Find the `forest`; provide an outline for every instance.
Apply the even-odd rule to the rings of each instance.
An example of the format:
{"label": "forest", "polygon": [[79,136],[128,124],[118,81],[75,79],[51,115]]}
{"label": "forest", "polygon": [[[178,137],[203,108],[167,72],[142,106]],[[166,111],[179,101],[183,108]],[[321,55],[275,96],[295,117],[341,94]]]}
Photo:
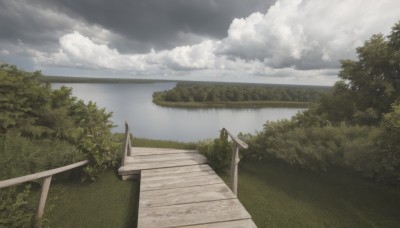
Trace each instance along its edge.
{"label": "forest", "polygon": [[312,102],[316,102],[323,94],[329,90],[329,87],[315,86],[299,86],[246,84],[202,83],[199,82],[195,83],[179,83],[171,90],[153,93],[153,102],[160,105],[169,106],[198,107],[215,107],[220,104],[231,105],[235,107],[242,106],[279,106],[306,107]]}

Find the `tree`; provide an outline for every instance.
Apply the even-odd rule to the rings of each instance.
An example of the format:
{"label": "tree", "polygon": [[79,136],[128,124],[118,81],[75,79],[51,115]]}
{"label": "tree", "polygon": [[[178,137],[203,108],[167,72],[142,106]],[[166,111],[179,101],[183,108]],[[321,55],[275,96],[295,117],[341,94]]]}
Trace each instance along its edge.
{"label": "tree", "polygon": [[[361,46],[356,49],[358,60],[341,60],[341,69],[339,76],[342,80],[335,85],[330,95],[323,99],[319,108],[319,113],[326,113],[330,121],[338,123],[344,121],[356,124],[378,125],[380,121],[385,113],[389,112],[393,103],[399,100],[400,96],[400,22],[393,26],[390,36],[385,37],[381,34],[374,35]],[[333,108],[336,111],[332,113]]]}

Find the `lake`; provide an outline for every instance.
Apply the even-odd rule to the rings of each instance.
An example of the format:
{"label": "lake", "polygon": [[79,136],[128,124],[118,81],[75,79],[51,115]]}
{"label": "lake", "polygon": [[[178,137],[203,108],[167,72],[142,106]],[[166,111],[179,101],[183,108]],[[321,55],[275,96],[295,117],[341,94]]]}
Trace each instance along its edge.
{"label": "lake", "polygon": [[153,92],[167,90],[174,87],[175,83],[126,84],[86,83],[53,83],[52,88],[59,88],[63,85],[73,88],[73,95],[85,101],[93,100],[101,108],[105,107],[107,111],[113,112],[112,121],[118,126],[112,130],[115,132],[124,132],[124,120],[128,121],[132,134],[136,137],[141,137],[153,139],[173,140],[185,142],[196,141],[205,139],[218,137],[220,129],[224,127],[234,134],[241,132],[246,133],[253,133],[262,130],[264,123],[268,120],[273,121],[292,117],[296,113],[305,109],[293,108],[252,108],[230,109],[193,109],[162,107],[154,104],[152,98]]}

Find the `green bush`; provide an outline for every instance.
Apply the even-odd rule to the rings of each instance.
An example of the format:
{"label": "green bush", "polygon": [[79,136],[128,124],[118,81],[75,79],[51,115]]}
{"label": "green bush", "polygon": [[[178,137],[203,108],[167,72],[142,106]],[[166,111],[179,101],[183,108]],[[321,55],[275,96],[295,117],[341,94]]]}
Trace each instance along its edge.
{"label": "green bush", "polygon": [[[113,167],[116,163],[116,159],[118,156],[118,145],[112,138],[111,130],[114,126],[110,119],[113,114],[107,112],[103,109],[98,108],[95,103],[91,102],[87,104],[77,98],[72,96],[71,89],[64,87],[57,90],[52,90],[48,84],[45,84],[40,81],[41,76],[40,72],[29,73],[18,70],[15,66],[1,65],[0,70],[0,95],[1,99],[0,108],[0,134],[7,134],[10,132],[16,132],[22,136],[31,139],[45,142],[49,140],[56,140],[56,144],[63,144],[60,140],[68,142],[74,145],[79,151],[81,159],[87,158],[91,162],[84,169],[86,175],[84,179],[95,179],[96,175],[103,169]],[[50,147],[55,151],[42,154],[36,158],[31,157],[36,153],[25,153],[26,159],[22,158],[22,162],[31,163],[26,168],[25,173],[29,173],[33,171],[32,166],[47,167],[40,164],[40,159],[45,160],[55,166],[60,166],[69,164],[76,161],[63,155],[67,151],[57,151],[57,147]]]}
{"label": "green bush", "polygon": [[0,179],[2,180],[12,178],[63,166],[71,163],[80,161],[85,159],[85,156],[80,152],[76,146],[64,141],[55,139],[54,140],[48,139],[29,139],[25,137],[22,137],[20,133],[13,131],[0,136]]}
{"label": "green bush", "polygon": [[[19,70],[15,66],[5,65],[0,65],[0,180],[25,175],[66,165],[89,158],[89,164],[83,168],[83,180],[94,180],[102,170],[115,166],[118,155],[119,147],[110,131],[113,125],[110,119],[112,115],[103,109],[98,108],[94,102],[85,103],[72,96],[71,89],[64,87],[57,90],[52,90],[49,84],[45,84],[40,81],[41,76],[40,72],[30,73]],[[1,205],[0,209],[4,215],[14,215],[7,221],[7,226],[13,226],[13,220],[22,227],[31,225],[24,216],[30,213],[20,214],[21,206],[7,203]],[[0,194],[7,202],[26,197],[25,192],[2,190]],[[72,173],[76,173],[75,169]]]}
{"label": "green bush", "polygon": [[231,160],[231,146],[229,142],[228,141],[228,134],[224,128],[220,132],[220,137],[216,139],[200,142],[197,149],[203,154],[205,155],[210,165],[216,172],[220,172],[225,170],[229,167]]}
{"label": "green bush", "polygon": [[16,187],[11,187],[6,189],[2,189],[0,193],[0,227],[30,227],[30,225],[34,215],[34,209],[29,206],[28,201],[30,190],[29,192],[30,186],[26,184],[22,191],[18,191]]}

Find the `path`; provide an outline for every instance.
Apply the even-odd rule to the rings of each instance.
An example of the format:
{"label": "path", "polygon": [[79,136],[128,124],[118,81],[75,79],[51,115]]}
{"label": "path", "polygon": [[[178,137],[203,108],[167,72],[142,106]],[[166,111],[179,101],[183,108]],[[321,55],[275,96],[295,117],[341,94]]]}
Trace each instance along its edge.
{"label": "path", "polygon": [[127,176],[136,175],[140,175],[140,188],[139,205],[138,228],[165,227],[191,227],[196,228],[207,227],[252,228],[256,227],[252,220],[250,215],[232,192],[224,182],[210,167],[207,163],[206,158],[194,150],[186,150],[131,147],[130,156],[125,157],[124,165],[119,170],[120,175]]}

